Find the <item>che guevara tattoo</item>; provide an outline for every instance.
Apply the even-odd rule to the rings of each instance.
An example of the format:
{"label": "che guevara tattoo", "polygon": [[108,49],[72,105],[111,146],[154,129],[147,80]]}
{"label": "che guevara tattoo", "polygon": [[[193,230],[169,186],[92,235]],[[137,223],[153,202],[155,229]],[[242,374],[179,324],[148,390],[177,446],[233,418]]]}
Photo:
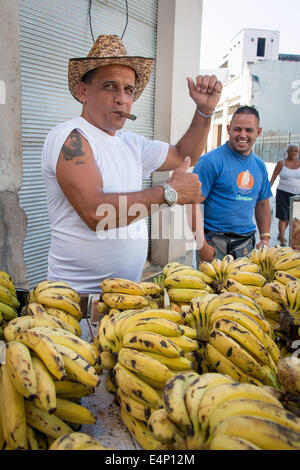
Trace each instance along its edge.
{"label": "che guevara tattoo", "polygon": [[[65,160],[71,160],[75,158],[76,157],[80,157],[85,155],[85,154],[82,149],[82,144],[79,132],[75,129],[70,133],[70,134],[68,138],[64,144],[62,148],[63,156]],[[79,160],[75,162],[76,164],[83,163],[85,162]]]}

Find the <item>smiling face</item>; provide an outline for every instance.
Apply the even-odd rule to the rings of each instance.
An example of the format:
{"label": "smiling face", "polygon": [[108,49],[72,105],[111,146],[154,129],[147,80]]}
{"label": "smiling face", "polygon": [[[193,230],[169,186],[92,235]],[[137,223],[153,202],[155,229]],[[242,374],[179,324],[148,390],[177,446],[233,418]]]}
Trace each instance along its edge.
{"label": "smiling face", "polygon": [[289,160],[294,160],[298,159],[299,153],[299,148],[296,146],[290,146],[287,151],[287,155]]}
{"label": "smiling face", "polygon": [[78,86],[78,96],[83,105],[82,116],[89,122],[110,135],[114,135],[117,130],[121,129],[124,125],[125,119],[120,116],[120,111],[130,112],[134,97],[135,81],[135,74],[134,70],[127,66],[117,65],[111,65],[98,68],[90,81],[86,83],[80,82]]}
{"label": "smiling face", "polygon": [[259,126],[258,118],[253,114],[247,114],[241,113],[234,116],[231,122],[227,127],[229,138],[229,145],[232,150],[241,155],[245,156],[250,155],[253,146],[256,140],[260,134],[262,130]]}

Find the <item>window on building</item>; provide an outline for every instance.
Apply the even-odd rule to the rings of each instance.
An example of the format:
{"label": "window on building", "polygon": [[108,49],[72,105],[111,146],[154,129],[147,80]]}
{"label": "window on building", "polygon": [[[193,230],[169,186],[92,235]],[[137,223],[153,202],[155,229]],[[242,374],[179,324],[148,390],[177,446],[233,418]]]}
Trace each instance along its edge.
{"label": "window on building", "polygon": [[265,55],[265,47],[266,39],[264,38],[258,38],[257,47],[257,56],[260,57],[264,57]]}

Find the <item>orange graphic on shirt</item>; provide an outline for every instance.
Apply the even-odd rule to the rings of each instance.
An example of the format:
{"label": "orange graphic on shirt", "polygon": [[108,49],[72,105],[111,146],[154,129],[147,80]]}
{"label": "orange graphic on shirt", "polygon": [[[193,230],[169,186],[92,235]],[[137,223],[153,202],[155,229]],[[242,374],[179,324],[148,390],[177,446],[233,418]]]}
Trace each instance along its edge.
{"label": "orange graphic on shirt", "polygon": [[237,181],[237,185],[240,190],[250,190],[253,188],[254,182],[253,178],[248,169],[244,172],[241,172],[238,176]]}

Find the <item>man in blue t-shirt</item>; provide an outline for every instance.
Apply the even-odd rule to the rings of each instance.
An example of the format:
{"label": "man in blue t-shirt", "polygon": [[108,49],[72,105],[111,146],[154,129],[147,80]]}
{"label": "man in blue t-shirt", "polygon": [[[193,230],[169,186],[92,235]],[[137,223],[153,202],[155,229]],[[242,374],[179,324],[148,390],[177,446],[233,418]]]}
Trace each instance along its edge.
{"label": "man in blue t-shirt", "polygon": [[[215,257],[221,258],[226,254],[231,253],[235,258],[246,255],[254,248],[256,227],[253,218],[253,214],[260,234],[260,241],[257,246],[264,244],[268,246],[270,237],[271,213],[269,199],[272,195],[267,170],[265,164],[251,149],[261,132],[259,114],[255,107],[241,106],[235,112],[230,123],[227,127],[229,139],[225,144],[201,157],[192,171],[197,174],[202,184],[202,197],[204,205],[204,220],[205,238],[203,246],[198,246],[197,253],[197,266],[200,259],[210,261]],[[196,216],[200,208],[194,205],[193,210],[192,227],[195,234]]]}

